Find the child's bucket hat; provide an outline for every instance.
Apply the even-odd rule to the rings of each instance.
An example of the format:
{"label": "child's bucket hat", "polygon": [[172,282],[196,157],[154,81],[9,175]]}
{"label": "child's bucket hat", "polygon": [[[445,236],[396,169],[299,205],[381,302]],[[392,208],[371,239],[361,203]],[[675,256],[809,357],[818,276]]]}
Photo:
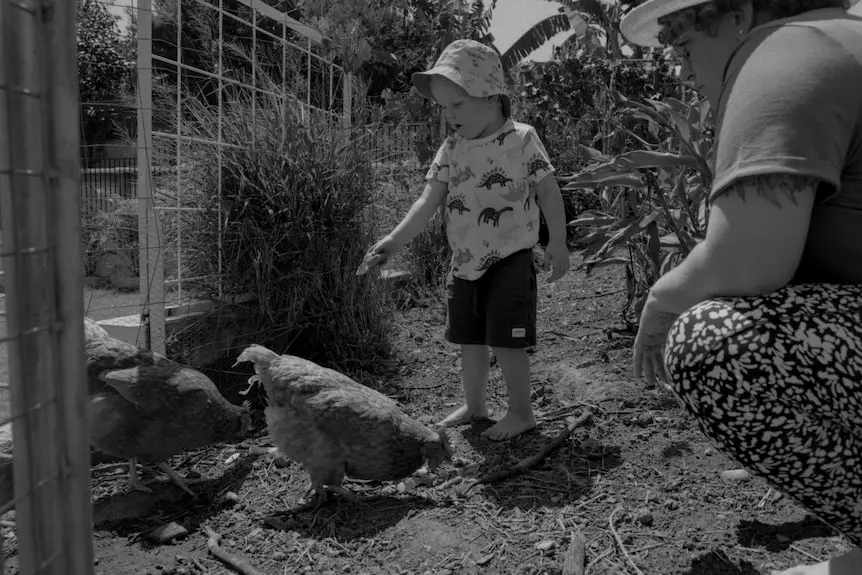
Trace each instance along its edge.
{"label": "child's bucket hat", "polygon": [[480,98],[498,95],[502,103],[504,117],[511,117],[511,102],[506,90],[502,65],[498,54],[491,48],[473,40],[462,39],[453,41],[443,51],[432,68],[424,72],[417,72],[412,75],[413,84],[421,95],[429,99],[434,99],[430,89],[431,78],[436,75],[445,77],[460,87],[470,96]]}

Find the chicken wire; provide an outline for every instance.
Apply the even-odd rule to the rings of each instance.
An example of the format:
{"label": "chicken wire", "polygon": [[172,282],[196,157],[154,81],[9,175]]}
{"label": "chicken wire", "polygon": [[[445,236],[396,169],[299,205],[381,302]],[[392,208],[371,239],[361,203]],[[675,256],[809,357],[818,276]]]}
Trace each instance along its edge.
{"label": "chicken wire", "polygon": [[[231,93],[253,93],[250,120],[254,124],[256,96],[277,98],[281,105],[307,118],[311,115],[326,118],[334,129],[347,129],[350,125],[351,76],[328,56],[327,41],[317,30],[294,19],[261,0],[137,0],[137,43],[138,171],[140,291],[143,295],[142,330],[138,342],[154,351],[165,354],[166,317],[195,313],[208,307],[207,299],[241,301],[250,297],[223,295],[221,280],[224,275],[222,252],[224,217],[222,211],[222,180],[220,175],[204,190],[195,176],[196,163],[202,155],[218,158],[218,173],[222,172],[224,151],[239,145],[225,134],[230,127],[226,111],[231,104]],[[208,242],[218,246],[218,261],[209,274],[189,272],[192,256],[188,243],[207,241],[198,236],[191,241],[188,220],[211,208],[215,197],[218,225]],[[201,84],[209,91],[209,107],[216,125],[206,135],[195,125],[189,100],[206,98],[191,86]],[[154,19],[171,22],[175,32],[175,39],[154,38]],[[243,74],[228,62],[244,57],[251,62]],[[190,47],[189,32],[195,32],[201,45],[208,44],[209,50]],[[253,129],[249,141],[240,143],[245,146],[255,146]],[[202,207],[202,196],[209,205]]]}
{"label": "chicken wire", "polygon": [[4,272],[0,327],[0,423],[5,445],[14,437],[11,456],[0,453],[0,514],[3,518],[3,550],[0,561],[16,562],[19,574],[84,575],[93,573],[92,524],[89,484],[89,454],[86,418],[86,386],[83,344],[83,313],[80,240],[80,193],[75,24],[75,3],[64,0],[0,0],[0,230],[0,264]]}

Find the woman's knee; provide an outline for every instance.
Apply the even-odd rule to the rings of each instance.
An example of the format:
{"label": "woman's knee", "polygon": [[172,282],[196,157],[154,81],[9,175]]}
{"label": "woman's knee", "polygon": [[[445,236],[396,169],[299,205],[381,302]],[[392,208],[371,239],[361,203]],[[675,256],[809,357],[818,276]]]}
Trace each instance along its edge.
{"label": "woman's knee", "polygon": [[718,352],[715,334],[711,334],[705,328],[705,318],[716,312],[716,302],[707,301],[693,307],[681,314],[670,328],[664,348],[664,361],[668,382],[677,394],[683,395],[694,391],[693,387],[685,384],[696,375],[701,378],[703,365],[715,362],[713,355]]}

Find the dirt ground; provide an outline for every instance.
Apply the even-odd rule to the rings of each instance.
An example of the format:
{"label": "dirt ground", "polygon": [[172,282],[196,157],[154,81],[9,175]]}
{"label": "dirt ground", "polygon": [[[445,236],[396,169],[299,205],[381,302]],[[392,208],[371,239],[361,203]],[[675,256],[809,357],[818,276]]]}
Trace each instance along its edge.
{"label": "dirt ground", "polygon": [[[455,429],[450,434],[456,454],[454,464],[399,484],[348,483],[349,488],[367,497],[364,506],[336,500],[314,511],[300,508],[309,479],[300,466],[250,448],[271,445],[267,437],[183,455],[172,462],[182,472],[202,475],[197,502],[161,477],[153,495],[117,493],[125,479],[126,467],[93,469],[96,572],[106,575],[222,574],[230,572],[208,552],[205,525],[222,536],[222,548],[252,564],[260,573],[389,574],[560,573],[573,531],[585,535],[587,574],[757,574],[829,557],[849,547],[834,532],[757,479],[723,479],[721,473],[739,466],[713,449],[665,389],[647,389],[630,375],[631,334],[624,332],[619,317],[623,280],[617,270],[599,270],[593,278],[576,271],[553,287],[541,283],[539,342],[533,354],[535,406],[542,419],[538,429],[504,445],[481,439],[481,427]],[[442,304],[405,311],[400,326],[400,376],[377,387],[400,400],[406,412],[431,422],[455,407],[461,398],[456,348],[443,340],[445,313]],[[479,473],[507,467],[540,450],[586,408],[593,412],[592,422],[577,431],[538,466],[521,475],[463,493],[463,486]],[[173,521],[187,532],[165,545],[150,542],[149,532]],[[505,392],[497,367],[492,368],[491,406],[498,416],[505,406]],[[3,526],[7,549],[7,573],[16,573],[14,531]]]}

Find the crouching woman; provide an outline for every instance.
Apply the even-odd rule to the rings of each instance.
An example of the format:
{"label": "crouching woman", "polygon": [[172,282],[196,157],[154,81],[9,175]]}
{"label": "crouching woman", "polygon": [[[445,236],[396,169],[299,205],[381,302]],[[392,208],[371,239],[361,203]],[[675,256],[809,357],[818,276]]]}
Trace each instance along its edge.
{"label": "crouching woman", "polygon": [[673,47],[681,58],[683,78],[707,97],[714,112],[716,131],[715,169],[707,236],[682,263],[655,283],[644,308],[634,350],[635,374],[668,382],[707,436],[725,452],[845,535],[856,548],[821,565],[792,568],[785,574],[862,574],[862,389],[862,45],[862,19],[847,12],[841,0],[649,0],[628,13],[620,25],[623,33],[633,44]]}

